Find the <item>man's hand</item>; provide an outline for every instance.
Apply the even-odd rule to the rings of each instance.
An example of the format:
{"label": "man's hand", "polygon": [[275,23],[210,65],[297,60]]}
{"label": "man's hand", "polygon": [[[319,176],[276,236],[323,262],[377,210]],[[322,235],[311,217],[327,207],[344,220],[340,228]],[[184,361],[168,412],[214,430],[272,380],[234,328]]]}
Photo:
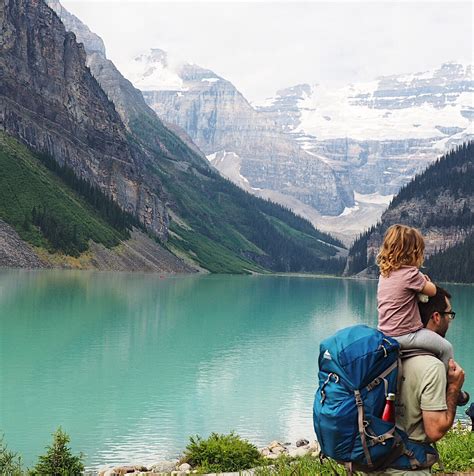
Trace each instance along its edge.
{"label": "man's hand", "polygon": [[448,382],[448,386],[451,386],[458,390],[460,390],[464,382],[465,377],[465,373],[461,366],[452,359],[450,359],[448,365],[449,366],[448,371],[447,378]]}

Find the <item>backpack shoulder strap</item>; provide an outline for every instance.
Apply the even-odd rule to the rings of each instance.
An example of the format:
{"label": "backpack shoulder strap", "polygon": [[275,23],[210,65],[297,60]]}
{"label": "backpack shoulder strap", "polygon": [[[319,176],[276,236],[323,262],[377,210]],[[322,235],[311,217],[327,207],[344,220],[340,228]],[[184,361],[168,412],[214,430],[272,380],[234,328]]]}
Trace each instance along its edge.
{"label": "backpack shoulder strap", "polygon": [[415,348],[413,349],[407,349],[400,351],[400,358],[403,360],[417,356],[427,355],[439,358],[436,354],[428,350],[424,349]]}
{"label": "backpack shoulder strap", "polygon": [[361,441],[368,466],[371,467],[372,465],[372,461],[367,442],[365,434],[364,417],[364,410],[363,401],[359,390],[355,390],[354,393],[358,414],[358,427]]}

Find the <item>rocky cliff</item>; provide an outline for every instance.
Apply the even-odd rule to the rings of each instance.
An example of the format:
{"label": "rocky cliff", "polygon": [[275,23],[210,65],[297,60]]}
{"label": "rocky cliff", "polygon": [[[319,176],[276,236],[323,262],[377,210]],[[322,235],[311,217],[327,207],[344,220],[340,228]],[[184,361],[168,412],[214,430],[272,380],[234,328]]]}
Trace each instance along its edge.
{"label": "rocky cliff", "polygon": [[0,4],[0,25],[2,32],[0,46],[0,128],[9,134],[20,139],[34,150],[52,155],[59,162],[72,167],[79,176],[97,185],[120,204],[126,210],[136,215],[156,235],[166,239],[168,218],[157,184],[147,182],[140,151],[128,141],[126,129],[115,108],[86,65],[86,54],[82,45],[77,43],[73,33],[67,32],[59,18],[43,1],[6,0]]}

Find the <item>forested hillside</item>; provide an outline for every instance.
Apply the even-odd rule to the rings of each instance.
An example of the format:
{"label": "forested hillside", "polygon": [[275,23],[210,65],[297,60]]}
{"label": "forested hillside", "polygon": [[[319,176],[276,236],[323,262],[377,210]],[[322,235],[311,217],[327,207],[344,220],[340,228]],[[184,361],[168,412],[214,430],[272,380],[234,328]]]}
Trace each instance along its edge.
{"label": "forested hillside", "polygon": [[431,275],[436,277],[437,281],[442,281],[463,282],[470,283],[474,282],[474,273],[473,269],[474,261],[474,234],[470,233],[464,241],[444,251],[438,252],[427,259],[425,265]]}
{"label": "forested hillside", "polygon": [[382,216],[381,221],[359,237],[351,247],[344,275],[353,275],[366,270],[370,275],[375,273],[375,258],[385,230],[394,223],[402,223],[420,229],[425,237],[427,258],[425,266],[434,279],[465,282],[474,282],[474,263],[472,255],[472,234],[474,223],[474,141],[462,145],[439,159],[421,174],[417,176],[396,195],[386,212]]}
{"label": "forested hillside", "polygon": [[[75,257],[88,250],[90,240],[108,247],[116,246],[123,240],[129,238],[131,227],[137,223],[130,215],[122,211],[119,206],[96,188],[79,180],[66,168],[61,168],[50,159],[36,155],[12,138],[0,131],[0,218],[13,226],[22,239],[34,246],[43,248],[52,253],[59,252]],[[62,178],[49,169],[54,164],[55,171],[61,171]]]}

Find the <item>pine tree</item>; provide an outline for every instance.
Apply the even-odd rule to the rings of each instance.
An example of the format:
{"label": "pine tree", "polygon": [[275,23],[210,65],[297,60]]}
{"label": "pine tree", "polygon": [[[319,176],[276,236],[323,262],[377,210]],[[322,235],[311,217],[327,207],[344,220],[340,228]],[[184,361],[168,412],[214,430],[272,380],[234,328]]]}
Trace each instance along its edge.
{"label": "pine tree", "polygon": [[77,456],[73,455],[68,445],[71,438],[59,427],[53,435],[53,441],[52,445],[46,448],[46,454],[39,457],[38,462],[30,474],[36,476],[50,475],[51,476],[62,476],[66,475],[71,476],[81,475],[84,470],[84,466],[82,462],[83,458],[82,452]]}

